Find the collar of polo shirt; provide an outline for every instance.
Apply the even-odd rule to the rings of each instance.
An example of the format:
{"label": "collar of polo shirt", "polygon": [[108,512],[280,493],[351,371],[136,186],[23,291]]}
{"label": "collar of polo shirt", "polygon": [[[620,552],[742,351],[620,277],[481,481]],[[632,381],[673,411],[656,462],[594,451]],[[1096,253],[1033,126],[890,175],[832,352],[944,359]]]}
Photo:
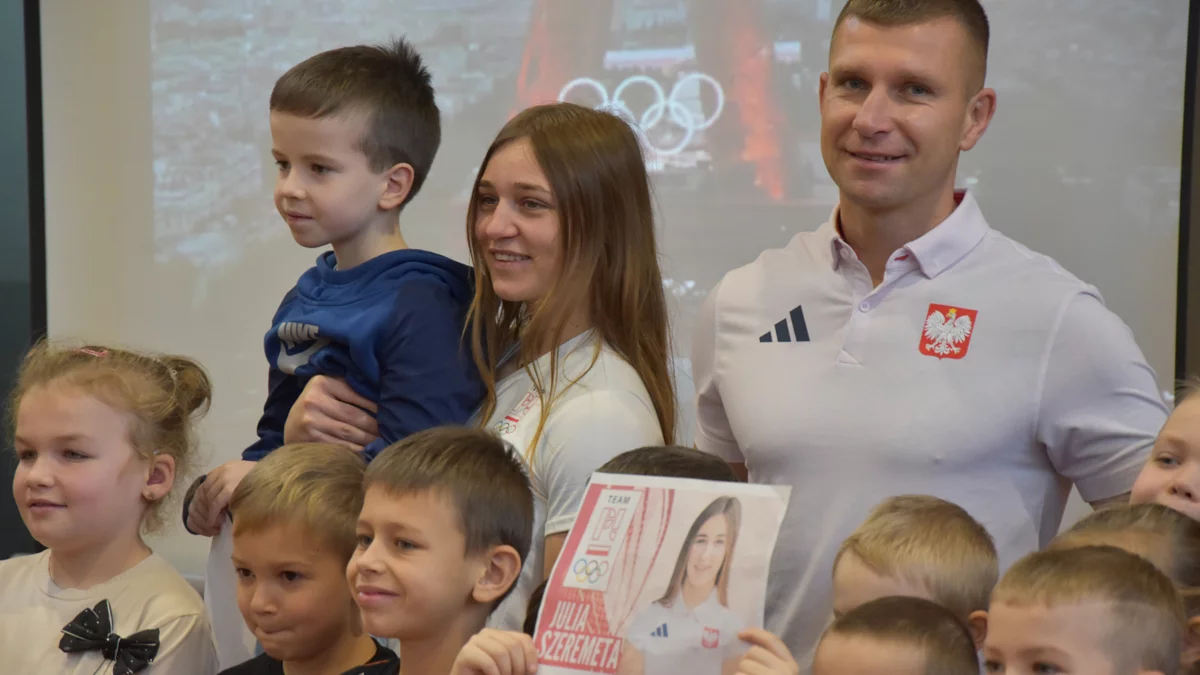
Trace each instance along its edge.
{"label": "collar of polo shirt", "polygon": [[[963,258],[981,242],[988,230],[988,226],[973,196],[966,190],[955,192],[957,207],[945,220],[921,237],[911,242],[894,254],[893,260],[898,261],[911,259],[927,278],[934,278]],[[835,206],[829,220],[833,225],[828,231],[830,239],[831,267],[836,270],[844,258],[857,257],[852,248],[841,234],[839,207]]]}

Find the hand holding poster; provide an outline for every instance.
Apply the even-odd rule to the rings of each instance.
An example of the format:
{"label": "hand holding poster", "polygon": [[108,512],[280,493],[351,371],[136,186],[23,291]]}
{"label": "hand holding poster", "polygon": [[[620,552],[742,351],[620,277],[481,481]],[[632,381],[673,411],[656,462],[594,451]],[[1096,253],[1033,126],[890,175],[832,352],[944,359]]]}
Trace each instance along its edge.
{"label": "hand holding poster", "polygon": [[744,627],[762,627],[767,572],[791,488],[640,476],[595,474],[548,584],[539,615],[535,637],[540,675],[591,673],[631,675],[720,675],[724,664],[738,661],[748,648],[736,636]]}

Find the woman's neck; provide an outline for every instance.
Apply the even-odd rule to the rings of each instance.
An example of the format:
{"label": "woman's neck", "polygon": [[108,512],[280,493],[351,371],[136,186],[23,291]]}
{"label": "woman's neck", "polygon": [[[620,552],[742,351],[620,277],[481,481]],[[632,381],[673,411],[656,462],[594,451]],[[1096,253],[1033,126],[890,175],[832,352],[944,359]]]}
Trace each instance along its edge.
{"label": "woman's neck", "polygon": [[401,661],[399,675],[448,675],[459,652],[471,637],[483,629],[486,623],[486,615],[477,618],[476,612],[468,610],[451,626],[425,639],[401,640],[400,647]]}
{"label": "woman's neck", "polygon": [[132,568],[150,556],[152,552],[136,533],[132,536],[121,536],[89,547],[78,549],[51,548],[49,558],[49,575],[58,588],[86,590],[109,580]]}
{"label": "woman's neck", "polygon": [[355,631],[343,634],[337,643],[320,652],[311,659],[304,661],[288,661],[283,663],[284,675],[338,675],[368,662],[374,655],[377,648],[373,639],[361,628]]}
{"label": "woman's neck", "polygon": [[530,345],[531,351],[526,359],[516,367],[522,367],[528,365],[552,352],[571,340],[581,335],[592,328],[592,323],[586,311],[576,310],[562,326],[561,336],[554,340],[555,336],[550,334],[546,335],[543,344],[535,345]]}
{"label": "woman's neck", "polygon": [[681,589],[681,595],[684,603],[689,609],[693,609],[707,600],[714,590],[714,586],[697,586],[690,584],[685,581]]}

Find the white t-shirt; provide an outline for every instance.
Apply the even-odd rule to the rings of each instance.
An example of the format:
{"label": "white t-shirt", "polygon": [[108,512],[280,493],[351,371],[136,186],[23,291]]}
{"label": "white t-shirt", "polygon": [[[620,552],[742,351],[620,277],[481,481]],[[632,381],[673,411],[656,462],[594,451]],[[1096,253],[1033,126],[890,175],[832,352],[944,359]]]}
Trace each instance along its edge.
{"label": "white t-shirt", "polygon": [[[551,399],[551,411],[528,466],[535,499],[535,520],[531,550],[513,593],[498,607],[489,620],[489,627],[520,631],[525,617],[528,599],[543,579],[543,538],[569,530],[580,507],[590,475],[611,458],[627,450],[664,443],[656,411],[640,376],[623,358],[605,344],[596,353],[597,341],[589,331],[558,346],[558,394]],[[542,409],[530,374],[522,368],[502,379],[497,386],[497,408],[487,425],[520,454],[528,459]],[[533,364],[549,387],[549,353]]]}
{"label": "white t-shirt", "polygon": [[933,230],[893,254],[879,287],[833,225],[837,215],[814,232],[799,234],[783,249],[765,251],[754,263],[728,273],[704,302],[694,340],[693,371],[698,392],[696,447],[747,466],[751,482],[792,485],[793,491],[772,562],[766,608],[767,627],[783,637],[795,655],[807,654],[827,622],[831,606],[831,566],[840,543],[882,499],[899,494],[930,494],[961,505],[994,536],[1002,567],[1045,544],[1057,532],[1072,483],[1089,502],[1128,492],[1166,415],[1154,378],[1128,327],[1105,307],[1099,293],[1053,262],[991,229],[968,193],[952,215]]}
{"label": "white t-shirt", "polygon": [[678,594],[670,607],[654,602],[641,610],[632,618],[624,639],[641,652],[644,660],[644,675],[721,675],[723,661],[742,656],[747,648],[736,635],[748,625],[740,616],[720,603],[715,590],[706,601],[690,610]]}
{"label": "white t-shirt", "polygon": [[46,551],[36,555],[18,557],[0,562],[0,673],[15,674],[93,675],[111,673],[113,662],[105,660],[99,651],[68,654],[59,649],[61,630],[81,612],[107,599],[110,604],[114,623],[113,633],[125,637],[142,630],[158,628],[160,647],[153,663],[141,675],[214,675],[218,669],[212,634],[200,595],[163,559],[154,554],[113,579],[86,590],[58,588],[51,579],[48,567],[50,553]]}

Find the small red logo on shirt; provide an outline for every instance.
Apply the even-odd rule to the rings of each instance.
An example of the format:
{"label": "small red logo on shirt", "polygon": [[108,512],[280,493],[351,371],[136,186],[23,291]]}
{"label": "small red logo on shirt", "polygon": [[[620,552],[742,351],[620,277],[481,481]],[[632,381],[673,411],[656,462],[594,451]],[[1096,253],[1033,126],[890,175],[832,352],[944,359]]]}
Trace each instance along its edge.
{"label": "small red logo on shirt", "polygon": [[713,649],[719,647],[719,630],[717,629],[705,627],[703,630],[702,645],[705,648]]}
{"label": "small red logo on shirt", "polygon": [[978,310],[973,310],[936,304],[930,304],[923,328],[919,349],[922,354],[942,359],[961,359],[966,355],[975,326]]}

